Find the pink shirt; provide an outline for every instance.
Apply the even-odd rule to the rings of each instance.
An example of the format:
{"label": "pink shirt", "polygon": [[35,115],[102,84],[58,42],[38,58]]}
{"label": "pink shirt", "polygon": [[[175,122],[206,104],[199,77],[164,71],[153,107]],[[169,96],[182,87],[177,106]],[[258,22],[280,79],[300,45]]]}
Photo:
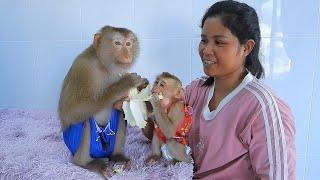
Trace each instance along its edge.
{"label": "pink shirt", "polygon": [[289,107],[263,84],[249,73],[244,79],[241,84],[222,100],[216,110],[209,112],[208,104],[213,94],[214,86],[202,86],[206,79],[199,79],[194,81],[186,87],[186,102],[193,107],[193,124],[188,138],[190,147],[191,147],[195,164],[194,178],[213,180],[220,179],[233,179],[242,180],[259,179],[288,179],[290,180],[295,179],[295,166],[296,162],[295,149],[295,128],[293,118]]}

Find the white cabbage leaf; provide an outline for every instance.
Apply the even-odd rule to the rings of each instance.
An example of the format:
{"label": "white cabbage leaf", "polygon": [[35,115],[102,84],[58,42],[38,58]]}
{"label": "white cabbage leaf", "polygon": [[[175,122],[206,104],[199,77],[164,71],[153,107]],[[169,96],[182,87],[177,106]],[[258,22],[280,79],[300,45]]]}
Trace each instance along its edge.
{"label": "white cabbage leaf", "polygon": [[126,119],[130,126],[138,126],[139,128],[143,128],[146,126],[147,114],[147,110],[146,105],[144,101],[148,101],[150,99],[151,93],[151,87],[149,84],[147,87],[141,90],[141,92],[138,92],[137,88],[134,88],[130,90],[129,95],[129,101],[125,101],[122,106],[125,116],[125,121]]}

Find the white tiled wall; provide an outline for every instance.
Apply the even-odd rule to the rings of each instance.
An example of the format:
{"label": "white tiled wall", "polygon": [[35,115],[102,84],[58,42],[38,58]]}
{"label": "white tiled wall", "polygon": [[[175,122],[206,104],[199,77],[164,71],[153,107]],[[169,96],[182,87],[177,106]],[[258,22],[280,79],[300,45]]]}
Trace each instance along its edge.
{"label": "white tiled wall", "polygon": [[[163,71],[173,72],[180,77],[185,85],[195,78],[203,74],[197,50],[199,39],[201,17],[205,11],[214,1],[208,0],[121,0],[117,1],[105,0],[70,0],[66,1],[58,0],[0,0],[0,107],[11,108],[22,108],[56,110],[57,103],[62,81],[74,58],[86,47],[91,43],[92,35],[101,27],[106,24],[126,27],[136,32],[141,42],[141,54],[132,71],[136,71],[144,77],[148,77],[152,80],[159,73]],[[245,2],[256,8],[259,15],[263,39],[261,55],[267,74],[265,81],[291,106],[295,118],[297,131],[297,179],[320,179],[320,145],[319,141],[320,133],[320,57],[320,0],[246,0]]]}

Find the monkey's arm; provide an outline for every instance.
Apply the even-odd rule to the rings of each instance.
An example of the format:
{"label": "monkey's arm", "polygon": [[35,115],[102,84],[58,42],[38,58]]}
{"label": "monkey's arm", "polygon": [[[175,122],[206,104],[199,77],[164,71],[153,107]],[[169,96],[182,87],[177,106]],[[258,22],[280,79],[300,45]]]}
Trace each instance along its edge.
{"label": "monkey's arm", "polygon": [[191,155],[186,153],[186,146],[180,143],[173,139],[169,139],[167,142],[167,146],[169,150],[169,151],[173,158],[179,161],[183,161],[189,163],[193,162],[192,161],[192,159]]}
{"label": "monkey's arm", "polygon": [[154,163],[160,159],[161,157],[161,147],[162,143],[160,139],[158,137],[156,133],[153,134],[153,135],[151,147],[152,151],[152,153],[145,161],[145,163],[150,165]]}
{"label": "monkey's arm", "polygon": [[104,88],[103,89],[101,94],[96,100],[96,101],[97,106],[110,105],[108,104],[114,103],[114,101],[118,100],[124,97],[124,96],[131,88],[138,87],[141,83],[145,82],[144,81],[140,76],[133,74],[128,73],[128,74],[123,75],[119,80],[114,83],[110,84],[106,83]]}
{"label": "monkey's arm", "polygon": [[151,98],[151,102],[154,110],[155,119],[158,125],[163,133],[168,139],[173,137],[172,136],[175,134],[176,130],[177,127],[180,121],[183,120],[184,116],[184,110],[183,112],[184,104],[181,102],[177,102],[171,105],[169,112],[167,114],[161,106],[159,101],[152,99]]}
{"label": "monkey's arm", "polygon": [[[117,81],[113,83],[106,81],[105,82],[102,87],[99,87],[100,83],[97,82],[98,77],[87,69],[83,68],[81,72],[77,74],[76,78],[70,80],[70,82],[64,84],[64,86],[60,100],[59,105],[60,118],[62,122],[62,130],[65,130],[70,124],[74,123],[78,123],[83,121],[87,119],[92,115],[98,112],[104,108],[112,108],[112,104],[116,101],[122,98],[129,89],[138,85],[143,82],[142,78],[134,74],[128,74],[124,75]],[[69,89],[71,87],[74,89]]]}

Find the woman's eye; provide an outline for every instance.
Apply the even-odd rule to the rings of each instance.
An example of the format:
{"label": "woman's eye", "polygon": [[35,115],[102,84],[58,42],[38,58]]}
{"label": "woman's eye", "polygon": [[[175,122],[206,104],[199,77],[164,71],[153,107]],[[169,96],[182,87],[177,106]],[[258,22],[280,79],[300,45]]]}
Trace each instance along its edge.
{"label": "woman's eye", "polygon": [[226,44],[224,42],[220,41],[215,41],[216,44],[219,45]]}
{"label": "woman's eye", "polygon": [[203,39],[202,38],[200,42],[203,44],[207,42],[207,40]]}
{"label": "woman's eye", "polygon": [[131,46],[131,42],[126,42],[126,46]]}
{"label": "woman's eye", "polygon": [[163,87],[164,87],[164,84],[160,83],[160,86]]}
{"label": "woman's eye", "polygon": [[120,45],[122,44],[118,41],[115,41],[115,45]]}

